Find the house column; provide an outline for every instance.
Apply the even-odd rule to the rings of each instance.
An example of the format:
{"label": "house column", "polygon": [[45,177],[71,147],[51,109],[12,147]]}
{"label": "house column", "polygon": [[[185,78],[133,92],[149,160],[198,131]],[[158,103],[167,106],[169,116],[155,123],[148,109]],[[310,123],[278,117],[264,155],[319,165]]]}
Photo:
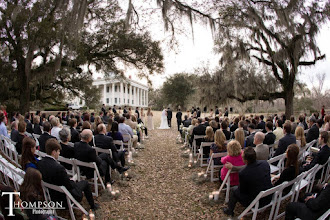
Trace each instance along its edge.
{"label": "house column", "polygon": [[122,105],[123,101],[123,82],[120,82],[120,100],[119,105]]}
{"label": "house column", "polygon": [[129,92],[129,98],[130,102],[129,105],[132,106],[132,86],[130,83]]}
{"label": "house column", "polygon": [[124,102],[125,106],[128,102],[128,85],[126,82],[125,87],[125,92],[124,90],[125,94],[125,104]]}
{"label": "house column", "polygon": [[138,105],[137,98],[137,88],[135,85],[134,90],[134,105],[137,106]]}
{"label": "house column", "polygon": [[112,88],[112,92],[111,97],[112,95],[112,102],[111,100],[113,106],[115,103],[115,83],[111,83]]}
{"label": "house column", "polygon": [[148,90],[146,90],[146,107],[148,107]]}
{"label": "house column", "polygon": [[104,84],[103,97],[103,104],[107,105],[106,100],[106,84]]}

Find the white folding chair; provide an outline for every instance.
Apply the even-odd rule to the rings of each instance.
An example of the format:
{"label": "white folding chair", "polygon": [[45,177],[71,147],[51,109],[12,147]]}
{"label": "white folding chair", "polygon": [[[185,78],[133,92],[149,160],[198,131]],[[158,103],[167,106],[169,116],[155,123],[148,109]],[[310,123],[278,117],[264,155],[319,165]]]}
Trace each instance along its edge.
{"label": "white folding chair", "polygon": [[127,151],[130,152],[132,147],[134,147],[131,145],[133,145],[131,136],[128,134],[123,134],[123,136],[122,134],[123,138],[129,140],[127,142],[123,142],[124,147],[127,146]]}
{"label": "white folding chair", "polygon": [[[282,183],[282,184],[264,191],[261,191],[256,197],[250,204],[237,218],[238,219],[240,219],[249,214],[252,214],[253,212],[252,220],[255,220],[257,216],[258,212],[264,211],[266,209],[270,207],[271,207],[271,210],[269,216],[269,220],[273,219],[273,216],[276,205],[277,200],[279,192],[283,190],[285,187],[287,183],[287,182]],[[261,199],[266,197],[270,195],[272,195],[272,199],[270,203],[260,208],[259,206],[260,204],[259,203]]]}
{"label": "white folding chair", "polygon": [[23,182],[25,173],[24,171],[17,167],[16,167],[7,160],[1,156],[0,157],[0,169],[4,176],[4,180],[2,180],[5,185],[11,186],[12,184],[16,191],[19,191],[20,186]]}
{"label": "white folding chair", "polygon": [[268,145],[269,149],[269,158],[272,158],[275,152],[274,149],[275,144],[270,144],[272,145]]}
{"label": "white folding chair", "polygon": [[[284,165],[285,153],[282,154],[272,158],[267,161],[269,163],[271,171],[270,170],[271,174],[276,173],[281,173],[283,171],[284,167]],[[278,162],[277,165],[273,165],[273,163],[275,163]]]}
{"label": "white folding chair", "polygon": [[40,136],[41,135],[35,134],[33,133],[32,135],[34,140],[36,141],[36,146],[39,146],[39,140],[38,140]]}
{"label": "white folding chair", "polygon": [[[215,142],[202,142],[200,148],[197,159],[197,161],[200,160],[200,165],[201,167],[206,166],[208,165],[207,160],[209,158],[205,158],[204,155],[204,147],[209,147]],[[206,161],[205,163],[203,162]]]}
{"label": "white folding chair", "polygon": [[317,139],[314,140],[306,144],[306,149],[304,153],[303,154],[303,161],[305,161],[305,158],[310,155],[310,148],[314,146],[317,142]]}
{"label": "white folding chair", "polygon": [[309,192],[309,188],[311,191],[312,187],[313,183],[312,184],[313,176],[314,174],[314,179],[317,170],[319,166],[317,163],[315,166],[308,170],[302,173],[304,174],[301,176],[301,180],[300,180],[298,185],[296,187],[295,192],[295,196],[294,200],[295,202],[298,201],[299,194],[302,189],[305,188],[306,188],[306,192]]}
{"label": "white folding chair", "polygon": [[20,167],[22,167],[21,166],[18,161],[19,156],[16,150],[16,148],[12,141],[8,138],[2,135],[1,134],[1,138],[3,142],[3,152],[5,156],[7,156],[8,159],[17,166]]}
{"label": "white folding chair", "polygon": [[37,150],[35,152],[36,156],[37,155],[41,158],[45,157],[47,154],[41,151]]}
{"label": "white folding chair", "polygon": [[119,151],[124,151],[124,148],[123,141],[119,140],[113,140],[114,145],[120,145],[120,147]]}
{"label": "white folding chair", "polygon": [[329,219],[328,216],[330,216],[330,209],[328,209],[324,214],[317,219],[318,220],[324,220]]}
{"label": "white folding chair", "polygon": [[67,174],[72,177],[76,174],[76,171],[75,164],[72,158],[67,158],[60,156],[59,155],[58,160],[59,162],[64,163],[70,165],[71,165],[72,169],[70,170],[66,169]]}
{"label": "white folding chair", "polygon": [[91,168],[94,169],[94,175],[92,179],[93,180],[92,182],[94,186],[94,190],[93,194],[94,196],[98,196],[99,195],[98,190],[98,181],[100,181],[100,184],[104,190],[105,188],[105,186],[102,178],[100,174],[97,166],[95,162],[85,162],[75,159],[73,159],[75,166],[76,166],[77,176],[78,181],[79,181],[84,178],[81,173],[80,168],[82,166],[87,168]]}
{"label": "white folding chair", "polygon": [[[228,170],[228,171],[218,191],[219,195],[223,189],[224,190],[226,191],[225,199],[225,203],[228,203],[229,201],[230,190],[231,186],[230,181],[230,174],[235,173],[237,173],[237,171]],[[226,186],[226,188],[223,187]]]}
{"label": "white folding chair", "polygon": [[[75,200],[75,199],[67,189],[63,186],[58,186],[44,182],[45,181],[42,181],[42,185],[43,187],[45,200],[49,203],[52,202],[52,199],[49,192],[49,189],[56,191],[60,193],[64,193],[66,197],[69,210],[71,219],[74,220],[76,219],[73,209],[77,209],[84,213],[82,214],[88,215],[88,212],[82,207],[80,203]],[[54,211],[57,217],[57,215],[56,210],[54,208]]]}
{"label": "white folding chair", "polygon": [[192,143],[193,151],[193,156],[196,156],[197,154],[197,147],[196,140],[199,139],[203,139],[204,137],[204,135],[194,135],[194,138]]}
{"label": "white folding chair", "polygon": [[214,178],[214,173],[215,171],[219,171],[223,166],[224,165],[216,165],[214,164],[214,160],[215,158],[219,158],[223,157],[227,155],[227,152],[222,152],[224,153],[213,153],[211,154],[207,169],[206,170],[206,174],[210,173],[211,177],[211,182],[219,180],[219,176],[218,178]]}
{"label": "white folding chair", "polygon": [[[279,193],[278,199],[275,212],[274,215],[274,220],[276,220],[283,217],[285,214],[285,212],[283,212],[279,214],[278,215],[281,204],[281,202],[286,200],[286,199],[290,198],[291,202],[294,200],[295,196],[296,189],[304,175],[302,172],[300,175],[299,175],[295,178],[289,182],[287,184],[284,189],[280,192]],[[283,195],[283,190],[288,187],[289,187],[292,186],[290,191],[285,195]]]}

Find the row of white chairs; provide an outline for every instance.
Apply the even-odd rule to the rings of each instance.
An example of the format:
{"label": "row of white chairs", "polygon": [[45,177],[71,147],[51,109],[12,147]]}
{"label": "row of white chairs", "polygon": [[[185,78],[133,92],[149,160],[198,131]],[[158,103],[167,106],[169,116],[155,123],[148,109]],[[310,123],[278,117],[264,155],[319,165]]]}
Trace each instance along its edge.
{"label": "row of white chairs", "polygon": [[19,161],[19,157],[20,157],[17,152],[15,147],[16,143],[11,140],[10,138],[6,137],[3,135],[1,135],[0,138],[1,138],[0,143],[0,149],[3,154],[7,157],[7,159],[17,166],[20,167]]}

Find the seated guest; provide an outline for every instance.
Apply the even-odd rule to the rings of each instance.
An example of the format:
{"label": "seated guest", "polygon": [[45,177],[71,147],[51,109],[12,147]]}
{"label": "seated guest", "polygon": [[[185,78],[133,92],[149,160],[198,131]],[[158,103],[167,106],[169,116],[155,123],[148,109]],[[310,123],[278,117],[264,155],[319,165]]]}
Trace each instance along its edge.
{"label": "seated guest", "polygon": [[319,136],[319,129],[316,123],[316,118],[313,116],[311,116],[309,122],[309,126],[310,128],[307,133],[306,138],[306,142],[308,143],[318,138]]}
{"label": "seated guest", "polygon": [[[124,117],[120,117],[119,119],[118,130],[122,135],[129,135],[133,144],[133,148],[136,148],[138,139],[137,135],[134,135],[133,132],[132,128],[128,125],[123,122],[125,122],[125,118]],[[123,136],[124,137],[123,140],[124,142],[128,142],[129,140],[128,138]]]}
{"label": "seated guest", "polygon": [[36,141],[29,137],[26,137],[23,139],[22,148],[21,167],[26,171],[29,167],[37,169],[37,161],[39,161],[35,155],[36,147]]}
{"label": "seated guest", "polygon": [[[219,129],[215,132],[214,139],[214,143],[210,147],[210,155],[211,157],[212,153],[218,153],[225,152],[227,151],[226,146],[226,142],[225,144],[226,138],[223,132]],[[221,158],[215,158],[214,160],[214,164],[216,165],[220,165],[221,163]]]}
{"label": "seated guest", "polygon": [[[66,188],[78,202],[82,201],[83,196],[82,192],[83,192],[89,204],[91,209],[97,209],[98,205],[94,203],[93,197],[88,181],[84,180],[77,182],[71,181],[67,174],[66,170],[62,165],[57,162],[57,160],[60,154],[61,147],[56,139],[52,138],[47,141],[45,148],[47,155],[41,160],[37,162],[37,169],[41,172],[43,181],[54,185],[61,186],[65,186]],[[51,194],[52,201],[66,201],[65,194],[54,191],[50,191],[50,196]]]}
{"label": "seated guest", "polygon": [[[275,186],[279,185],[286,181],[290,181],[297,177],[299,173],[298,156],[299,152],[299,148],[296,144],[293,144],[289,145],[286,151],[286,159],[285,168],[281,173],[279,177],[275,177],[272,181],[272,184]],[[289,186],[288,189],[284,190],[286,191],[286,194],[290,188]]]}
{"label": "seated guest", "polygon": [[[103,153],[98,156],[96,153],[95,149],[91,147],[88,143],[92,142],[93,136],[93,132],[89,129],[84,129],[81,134],[81,141],[74,144],[74,158],[84,162],[96,162],[96,164],[100,172],[101,176],[105,176],[105,182],[111,182],[110,177],[109,169],[109,165],[114,168],[116,166],[112,160],[110,160],[110,158],[108,154]],[[93,178],[94,174],[94,170],[90,168],[82,167],[81,168],[83,175],[85,175],[89,180],[89,178]],[[123,168],[118,168],[116,167],[119,172],[121,173],[125,171],[127,171]]]}
{"label": "seated guest", "polygon": [[4,136],[9,138],[9,137],[6,125],[5,124],[5,117],[4,113],[0,113],[0,135],[4,135]]}
{"label": "seated guest", "polygon": [[184,119],[182,123],[183,123],[184,127],[189,127],[190,123],[191,125],[191,120],[193,119],[189,118],[188,119],[188,115],[184,115]]}
{"label": "seated guest", "polygon": [[[326,131],[322,131],[319,137],[319,141],[320,151],[316,153],[313,153],[312,158],[308,158],[303,166],[304,171],[308,170],[313,167],[317,164],[323,165],[324,164],[328,161],[330,154],[330,149],[327,143],[329,139],[329,133]],[[319,174],[317,176],[319,179]]]}
{"label": "seated guest", "polygon": [[[28,168],[24,177],[24,180],[20,188],[20,196],[23,201],[26,202],[34,204],[45,201],[44,196],[44,195],[41,183],[42,177],[40,172],[36,169]],[[25,212],[29,218],[29,219],[34,220],[53,219],[57,219],[56,217],[48,215],[49,214],[35,214],[32,209],[24,209]]]}
{"label": "seated guest", "polygon": [[[97,129],[98,125],[103,123],[103,122],[100,116],[97,116],[94,121],[93,125],[92,126],[94,135],[98,134],[98,130]],[[109,127],[109,122],[108,125]]]}
{"label": "seated guest", "polygon": [[274,157],[279,155],[285,153],[285,152],[287,148],[290,144],[296,144],[296,137],[292,134],[291,133],[291,123],[285,123],[283,127],[284,127],[283,131],[284,133],[284,137],[279,140],[278,147],[275,152],[274,155]]}
{"label": "seated guest", "polygon": [[218,123],[214,120],[213,119],[210,123],[211,128],[212,126],[213,132],[217,132],[215,131],[220,128],[218,128]]}
{"label": "seated guest", "polygon": [[11,132],[10,137],[12,141],[17,142],[18,142],[19,137],[18,126],[18,121],[13,121],[11,124]]}
{"label": "seated guest", "polygon": [[243,129],[241,128],[237,128],[239,129],[236,129],[234,133],[235,135],[235,140],[239,142],[241,146],[241,150],[242,149],[244,148],[246,143],[245,138],[245,134]]}
{"label": "seated guest", "polygon": [[53,117],[50,122],[51,122],[52,127],[51,132],[50,132],[52,136],[56,137],[57,140],[60,140],[59,133],[59,132],[62,128],[60,126],[59,118],[57,117]]}
{"label": "seated guest", "polygon": [[256,159],[259,160],[268,160],[269,154],[269,149],[268,145],[263,144],[263,142],[265,137],[264,133],[260,132],[257,132],[254,137],[254,144],[256,145],[255,149],[256,155]]}
{"label": "seated guest", "polygon": [[303,127],[299,126],[298,125],[295,131],[296,140],[300,142],[300,146],[301,148],[305,147],[306,143],[306,139],[304,133],[304,131]]}
{"label": "seated guest", "polygon": [[54,136],[50,135],[51,126],[49,122],[45,121],[43,124],[44,131],[42,135],[41,134],[38,140],[39,140],[39,150],[43,152],[45,152],[45,144],[48,139],[55,138]]}
{"label": "seated guest", "polygon": [[83,121],[81,128],[82,131],[86,129],[89,129],[90,131],[91,127],[91,124],[87,121]]}
{"label": "seated guest", "polygon": [[264,116],[262,115],[260,115],[259,120],[260,118],[258,125],[257,124],[257,129],[261,129],[263,133],[266,133],[265,126]]}
{"label": "seated guest", "polygon": [[275,134],[272,131],[273,127],[273,123],[271,121],[267,121],[265,125],[266,133],[265,138],[263,142],[263,143],[267,145],[270,145],[274,144],[276,138]]}
{"label": "seated guest", "polygon": [[[279,119],[278,119],[275,124],[276,125],[276,129],[272,132],[274,133],[276,137],[275,141],[277,141],[281,139],[281,137],[282,139],[284,135],[282,125],[283,125],[283,121]],[[291,131],[290,132],[291,134]]]}
{"label": "seated guest", "polygon": [[[227,146],[228,155],[224,157],[221,158],[221,163],[223,164],[227,164],[225,163],[229,162],[234,166],[243,166],[244,164],[241,154],[242,152],[241,148],[241,144],[237,141],[235,140],[233,140],[229,142]],[[231,173],[230,176],[230,184],[231,186],[238,185],[239,183],[239,178],[238,173]],[[224,180],[226,175],[227,175],[228,169],[225,167],[224,166],[221,170],[221,178],[222,182]]]}
{"label": "seated guest", "polygon": [[30,133],[31,135],[33,132],[33,130],[31,120],[31,116],[29,112],[28,111],[25,115],[25,119],[24,120],[26,124],[26,132]]}
{"label": "seated guest", "polygon": [[311,195],[309,194],[304,200],[304,202],[292,202],[287,205],[285,213],[285,220],[293,220],[298,218],[303,220],[316,219],[317,219],[322,215],[328,210],[330,209],[330,184],[325,184],[322,188],[320,192]]}
{"label": "seated guest", "polygon": [[77,124],[77,120],[74,118],[70,119],[69,118],[69,123],[68,123],[70,127],[71,138],[71,142],[74,143],[79,142],[80,140],[79,132],[76,130]]}
{"label": "seated guest", "polygon": [[[191,137],[191,143],[193,142],[195,134],[196,135],[203,135],[204,137],[206,129],[206,127],[201,123],[203,122],[202,118],[198,118],[197,126],[193,128],[192,136]],[[196,139],[196,146],[200,146],[202,139]]]}
{"label": "seated guest", "polygon": [[299,126],[302,127],[305,131],[305,126],[304,125],[305,119],[303,115],[300,115],[298,119],[299,121],[298,125],[296,126],[299,127]]}
{"label": "seated guest", "polygon": [[232,132],[236,132],[235,131],[238,127],[239,119],[237,116],[234,120],[234,122],[230,128],[231,133]]}
{"label": "seated guest", "polygon": [[231,136],[231,132],[227,130],[228,126],[227,122],[226,121],[222,121],[221,124],[221,128],[226,137],[226,140],[229,140]]}
{"label": "seated guest", "polygon": [[[228,208],[224,208],[223,210],[225,214],[233,216],[235,207],[237,202],[240,202],[243,206],[247,207],[255,198],[260,192],[268,189],[272,187],[270,176],[270,167],[267,161],[262,161],[264,160],[258,161],[256,159],[256,153],[254,149],[250,147],[245,149],[242,157],[245,164],[247,164],[245,168],[242,169],[239,173],[239,183],[238,187],[233,187],[230,193],[229,203],[228,204]],[[262,200],[260,206],[267,204],[270,200],[266,199]]]}
{"label": "seated guest", "polygon": [[[112,153],[112,157],[115,163],[114,169],[115,168],[116,168],[119,170],[122,168],[116,164],[120,161],[123,168],[125,165],[125,152],[122,151],[118,152],[117,148],[114,146],[112,137],[108,136],[106,136],[106,127],[104,124],[100,124],[98,127],[98,134],[94,138],[96,147],[98,147],[104,149],[110,149]],[[112,160],[111,157],[110,160]]]}
{"label": "seated guest", "polygon": [[[213,128],[210,126],[209,125],[206,129],[206,135],[205,135],[203,140],[201,141],[204,142],[214,142],[214,135]],[[207,146],[203,148],[203,154],[206,156],[204,157],[209,157],[210,150],[210,146]]]}
{"label": "seated guest", "polygon": [[119,140],[123,141],[123,137],[121,133],[118,130],[118,122],[114,121],[111,126],[111,131],[106,135],[112,137],[113,140]]}
{"label": "seated guest", "polygon": [[291,116],[290,119],[292,129],[291,127],[291,133],[294,134],[295,134],[295,131],[298,125],[295,121],[295,120],[294,116]]}
{"label": "seated guest", "polygon": [[18,131],[19,133],[18,140],[15,146],[16,148],[17,153],[20,154],[22,153],[22,144],[23,140],[26,136],[25,131],[26,133],[26,124],[22,119],[20,122],[19,120],[18,127]]}
{"label": "seated guest", "polygon": [[323,131],[330,131],[330,115],[329,114],[325,116],[324,119],[324,126]]}
{"label": "seated guest", "polygon": [[[68,145],[71,138],[70,131],[69,129],[65,128],[64,128],[59,132],[60,140],[61,149],[60,154],[61,156],[69,159],[72,158],[74,158],[74,150],[73,146],[70,146]],[[67,170],[71,170],[72,169],[72,165],[65,163],[61,163]]]}
{"label": "seated guest", "polygon": [[40,118],[39,116],[35,116],[33,121],[34,125],[33,132],[35,134],[41,135],[42,133],[42,131],[40,125]]}
{"label": "seated guest", "polygon": [[188,127],[187,130],[189,135],[191,136],[194,128],[198,125],[198,120],[197,119],[193,119],[192,118],[191,123]]}
{"label": "seated guest", "polygon": [[248,126],[248,130],[250,134],[246,139],[246,147],[255,147],[254,142],[253,144],[254,140],[254,137],[256,132],[255,129],[255,125],[252,123],[251,122]]}

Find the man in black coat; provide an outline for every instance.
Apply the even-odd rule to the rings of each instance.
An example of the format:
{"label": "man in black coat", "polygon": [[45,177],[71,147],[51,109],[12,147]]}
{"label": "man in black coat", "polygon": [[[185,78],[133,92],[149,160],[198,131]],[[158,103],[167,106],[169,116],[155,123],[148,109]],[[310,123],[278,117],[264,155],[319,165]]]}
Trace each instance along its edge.
{"label": "man in black coat", "polygon": [[308,143],[318,138],[319,136],[319,129],[317,125],[316,124],[316,120],[314,116],[311,116],[310,119],[309,123],[310,127],[306,136],[306,142]]}
{"label": "man in black coat", "polygon": [[167,112],[167,116],[168,126],[171,127],[172,112],[172,111],[168,106]]}
{"label": "man in black coat", "polygon": [[[239,183],[238,187],[233,187],[231,191],[229,200],[228,207],[223,209],[224,213],[228,215],[234,215],[234,209],[238,201],[245,207],[249,205],[255,198],[260,192],[272,188],[270,172],[270,167],[267,161],[262,160],[258,161],[256,159],[256,153],[253,148],[249,147],[244,150],[243,157],[244,163],[247,164],[246,167],[239,172]],[[267,197],[261,201],[261,205],[266,204],[270,201],[271,197]]]}
{"label": "man in black coat", "polygon": [[251,122],[248,126],[248,130],[250,134],[246,139],[246,146],[255,147],[254,141],[254,137],[256,132],[255,129],[255,125],[252,123]]}
{"label": "man in black coat", "polygon": [[39,142],[39,150],[43,152],[45,152],[45,149],[46,141],[52,138],[56,138],[55,139],[57,138],[49,134],[51,129],[51,124],[47,121],[43,123],[43,129],[44,131],[42,135],[41,134],[38,140]]}
{"label": "man in black coat", "polygon": [[273,123],[271,121],[267,121],[265,126],[266,132],[265,138],[263,142],[263,144],[269,145],[274,144],[276,137],[274,133],[272,131],[273,127]]}
{"label": "man in black coat", "polygon": [[279,140],[278,147],[275,152],[274,155],[274,157],[284,153],[286,152],[287,148],[290,144],[296,144],[296,139],[295,135],[291,134],[291,124],[290,122],[286,122],[283,127],[284,137]]}
{"label": "man in black coat", "polygon": [[226,140],[229,140],[231,135],[231,132],[227,130],[228,126],[227,127],[227,122],[226,121],[222,121],[221,124],[221,129],[225,135],[226,136]]}
{"label": "man in black coat", "polygon": [[237,116],[234,120],[234,123],[231,125],[230,130],[231,132],[235,132],[235,131],[238,127],[239,119]]}
{"label": "man in black coat", "polygon": [[33,127],[31,121],[31,117],[29,112],[28,111],[25,115],[25,119],[24,120],[26,124],[26,132],[30,133],[31,135],[33,132]]}
{"label": "man in black coat", "polygon": [[[84,192],[86,198],[92,210],[93,209],[97,209],[99,204],[95,204],[94,201],[91,190],[87,181],[86,180],[80,181],[76,183],[70,180],[65,169],[62,165],[57,162],[57,160],[60,154],[61,147],[56,139],[49,139],[46,144],[46,151],[47,155],[41,160],[37,162],[37,169],[41,172],[43,181],[54,185],[61,186],[65,186],[66,188],[79,203],[82,200],[83,196],[82,192]],[[66,199],[65,194],[50,190],[52,201],[62,201],[66,204]]]}
{"label": "man in black coat", "polygon": [[323,186],[320,192],[308,196],[304,199],[304,203],[298,202],[292,202],[287,205],[285,213],[285,220],[293,220],[298,218],[304,220],[316,219],[320,217],[325,212],[330,209],[330,184],[325,184],[327,185]]}
{"label": "man in black coat", "polygon": [[137,114],[137,118],[140,118],[139,107],[136,107],[135,113]]}
{"label": "man in black coat", "polygon": [[192,124],[191,123],[192,119],[190,117],[189,119],[187,115],[184,116],[184,121],[182,122],[185,128],[186,127],[190,127],[188,126]]}
{"label": "man in black coat", "polygon": [[260,117],[260,120],[257,126],[257,129],[262,129],[262,132],[265,133],[266,133],[265,126],[264,116],[262,115],[260,115],[259,119]]}
{"label": "man in black coat", "polygon": [[19,139],[18,125],[18,121],[13,121],[11,124],[11,132],[10,136],[11,140],[17,143]]}
{"label": "man in black coat", "polygon": [[[108,136],[106,136],[106,127],[104,124],[100,124],[97,128],[98,130],[98,134],[94,136],[95,146],[104,149],[110,149],[112,153],[112,159],[109,160],[113,160],[114,167],[112,168],[118,168],[116,169],[121,170],[121,167],[122,165],[123,168],[125,165],[125,153],[122,151],[118,152],[117,147],[113,144],[113,140],[112,137]],[[121,163],[121,166],[120,166],[118,164],[119,161]]]}
{"label": "man in black coat", "polygon": [[178,131],[180,131],[180,126],[182,123],[182,114],[181,109],[178,109],[178,112],[176,114],[177,123],[178,127]]}
{"label": "man in black coat", "polygon": [[[194,129],[193,127],[192,137],[191,135],[191,140],[190,142],[192,143],[194,139],[194,136],[197,135],[205,135],[206,128],[202,123],[202,118],[198,118],[198,124]],[[196,145],[199,146],[200,146],[201,143],[203,139],[196,139]]]}
{"label": "man in black coat", "polygon": [[80,141],[80,137],[79,133],[76,129],[77,125],[77,120],[75,118],[71,118],[73,119],[70,119],[68,125],[69,123],[71,135],[71,142],[74,143],[78,142]]}
{"label": "man in black coat", "polygon": [[[111,182],[110,177],[109,169],[109,165],[114,166],[114,165],[113,161],[110,161],[110,159],[109,155],[105,154],[101,154],[97,156],[95,149],[91,147],[88,143],[92,141],[93,137],[93,133],[90,129],[86,129],[82,131],[81,136],[81,141],[74,144],[74,158],[84,162],[96,162],[96,164],[99,170],[101,176],[105,176],[105,182]],[[84,175],[88,178],[93,178],[94,174],[94,169],[91,168],[81,167],[83,174]]]}
{"label": "man in black coat", "polygon": [[308,170],[315,166],[317,164],[323,165],[324,164],[328,161],[330,154],[330,149],[327,143],[329,139],[329,133],[326,131],[322,131],[319,138],[320,150],[319,152],[315,153],[313,153],[312,157],[314,158],[311,160],[307,160],[307,161],[303,166],[304,171]]}
{"label": "man in black coat", "polygon": [[201,117],[201,112],[199,107],[197,107],[197,114],[195,115],[198,117],[196,118]]}

